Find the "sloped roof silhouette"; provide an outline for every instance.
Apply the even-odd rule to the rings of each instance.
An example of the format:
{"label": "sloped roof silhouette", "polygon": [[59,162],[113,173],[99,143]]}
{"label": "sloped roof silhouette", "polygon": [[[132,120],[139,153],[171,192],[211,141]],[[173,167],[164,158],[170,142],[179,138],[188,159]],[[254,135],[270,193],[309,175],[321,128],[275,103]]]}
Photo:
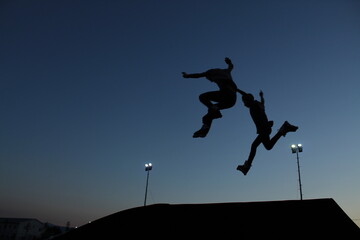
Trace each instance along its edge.
{"label": "sloped roof silhouette", "polygon": [[339,236],[343,239],[359,239],[360,231],[358,227],[337,204],[333,199],[314,199],[310,200],[295,200],[260,202],[221,203],[203,204],[156,204],[144,207],[138,207],[122,211],[97,220],[56,238],[58,240],[83,239],[136,239],[140,237],[151,237],[158,239],[179,239],[183,238],[190,239],[205,239],[209,238],[232,239],[256,239],[274,237],[274,239],[288,239],[304,237],[309,238],[319,237],[322,239]]}

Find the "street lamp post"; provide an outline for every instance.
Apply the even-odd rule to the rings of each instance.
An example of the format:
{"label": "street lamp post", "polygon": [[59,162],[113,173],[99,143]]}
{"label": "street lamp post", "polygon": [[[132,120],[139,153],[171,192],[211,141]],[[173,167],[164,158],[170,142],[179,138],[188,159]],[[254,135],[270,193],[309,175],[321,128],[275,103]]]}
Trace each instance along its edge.
{"label": "street lamp post", "polygon": [[148,187],[149,175],[151,169],[152,171],[152,163],[149,163],[145,164],[145,170],[147,173],[146,187],[145,192],[144,206],[146,206],[147,194]]}
{"label": "street lamp post", "polygon": [[303,200],[302,189],[301,178],[300,171],[299,156],[299,152],[302,152],[303,150],[302,144],[296,144],[298,145],[292,144],[291,147],[292,153],[296,153],[297,160],[298,174],[299,187],[300,195],[300,199]]}

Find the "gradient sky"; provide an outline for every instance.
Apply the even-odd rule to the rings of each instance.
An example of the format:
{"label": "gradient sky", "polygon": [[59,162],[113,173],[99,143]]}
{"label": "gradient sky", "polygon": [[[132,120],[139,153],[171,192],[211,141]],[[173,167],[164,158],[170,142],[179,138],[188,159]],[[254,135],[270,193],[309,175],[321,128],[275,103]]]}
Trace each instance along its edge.
{"label": "gradient sky", "polygon": [[[143,205],[146,176],[144,164],[151,161],[154,167],[150,174],[148,204],[163,203],[196,203],[262,201],[299,199],[299,193],[296,158],[289,148],[292,143],[303,143],[304,149],[300,156],[304,198],[333,198],[352,219],[360,219],[360,161],[359,156],[360,124],[360,2],[344,0],[252,1],[198,1],[194,0],[168,1],[123,0],[119,1],[30,1],[2,0],[0,6],[0,217],[37,217],[40,221],[63,225],[69,220],[74,227],[118,211]],[[257,131],[240,97],[235,107],[223,111],[223,118],[214,121],[211,131],[205,139],[192,139],[192,133],[201,127],[201,118],[207,110],[198,100],[198,94],[218,89],[216,85],[204,79],[183,79],[180,72],[201,72],[211,68],[226,68],[224,57],[230,57],[234,63],[233,77],[239,88],[252,93],[258,98],[258,91],[263,89],[268,118],[274,121],[273,134],[285,120],[300,127],[297,133],[288,133],[270,152],[260,146],[252,168],[246,177],[236,170],[236,166],[246,160]],[[271,221],[271,216],[263,216],[262,222]]]}

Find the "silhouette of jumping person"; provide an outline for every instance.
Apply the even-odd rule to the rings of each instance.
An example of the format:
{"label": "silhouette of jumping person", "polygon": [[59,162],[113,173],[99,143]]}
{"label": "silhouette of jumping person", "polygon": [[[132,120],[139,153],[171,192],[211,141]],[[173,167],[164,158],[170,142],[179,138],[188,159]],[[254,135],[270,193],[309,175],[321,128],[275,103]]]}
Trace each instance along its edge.
{"label": "silhouette of jumping person", "polygon": [[203,124],[200,130],[196,131],[193,135],[193,138],[205,137],[209,131],[213,120],[217,119],[222,117],[220,110],[230,108],[235,105],[237,96],[236,95],[237,86],[232,79],[231,72],[233,68],[233,64],[229,58],[224,58],[229,68],[223,69],[211,69],[205,72],[201,73],[197,73],[189,74],[182,72],[184,78],[199,78],[204,77],[208,79],[208,80],[217,84],[219,88],[219,91],[213,91],[204,93],[199,96],[200,102],[204,104],[208,109],[207,114],[203,116],[202,121]]}
{"label": "silhouette of jumping person", "polygon": [[261,101],[254,100],[254,96],[243,91],[238,89],[237,91],[242,95],[242,99],[245,106],[249,108],[250,114],[256,126],[258,136],[256,137],[251,146],[251,150],[248,158],[243,165],[238,165],[237,170],[241,171],[245,176],[250,168],[254,158],[256,154],[257,147],[262,143],[267,150],[271,150],[274,146],[281,136],[285,136],[288,132],[296,132],[299,127],[291,125],[286,120],[276,134],[270,139],[270,135],[272,131],[273,121],[269,121],[265,112],[265,102],[262,91],[259,93]]}

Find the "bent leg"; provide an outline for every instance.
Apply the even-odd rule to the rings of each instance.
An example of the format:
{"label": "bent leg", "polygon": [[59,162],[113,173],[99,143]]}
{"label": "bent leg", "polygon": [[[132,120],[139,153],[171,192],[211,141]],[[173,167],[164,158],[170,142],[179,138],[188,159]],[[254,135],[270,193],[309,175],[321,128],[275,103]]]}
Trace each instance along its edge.
{"label": "bent leg", "polygon": [[211,109],[209,109],[207,114],[202,117],[202,122],[203,124],[201,129],[195,132],[193,136],[194,138],[201,137],[205,137],[209,131],[211,127],[213,119],[217,119],[222,117],[220,111],[216,111]]}
{"label": "bent leg", "polygon": [[210,92],[207,92],[200,95],[199,94],[199,99],[201,103],[203,103],[206,107],[211,108],[212,108],[214,104],[213,105],[212,101],[216,102],[220,102],[221,100],[220,92],[218,91],[214,91]]}
{"label": "bent leg", "polygon": [[209,129],[212,123],[213,119],[215,119],[213,115],[213,114],[210,113],[210,110],[207,114],[202,117],[202,123],[205,125],[209,126]]}
{"label": "bent leg", "polygon": [[263,139],[263,143],[264,147],[268,150],[271,150],[280,138],[282,136],[284,136],[285,137],[288,132],[296,132],[298,128],[299,127],[289,124],[286,120],[278,132],[273,136],[271,140],[269,138],[265,138]]}
{"label": "bent leg", "polygon": [[[236,102],[236,94],[226,92],[222,91],[213,91],[211,92],[207,92],[200,95],[199,98],[200,102],[202,103],[210,109],[214,109],[214,105],[216,110],[217,108],[218,110],[230,108],[234,106]],[[216,101],[216,104],[211,103]]]}
{"label": "bent leg", "polygon": [[[193,137],[195,138],[200,137],[205,137],[209,131],[212,124],[212,120],[220,118],[223,116],[219,110],[229,108],[235,105],[236,99],[236,94],[233,96],[225,93],[221,91],[213,91],[211,92],[207,92],[200,95],[199,98],[200,102],[204,104],[204,105],[208,107],[208,112],[207,114],[203,116],[202,121],[203,125],[201,129],[194,133]],[[216,104],[211,103],[216,101]]]}
{"label": "bent leg", "polygon": [[225,92],[220,92],[220,99],[217,104],[215,104],[219,110],[226,109],[233,107],[236,103],[237,98],[236,95],[237,94],[233,94]]}
{"label": "bent leg", "polygon": [[214,118],[211,113],[207,113],[207,114],[203,116],[202,121],[203,125],[202,125],[201,129],[200,129],[193,134],[193,138],[200,138],[198,137],[205,138],[208,133],[211,127],[212,123],[212,122]]}
{"label": "bent leg", "polygon": [[237,170],[242,172],[245,176],[246,175],[250,168],[252,164],[254,157],[255,157],[257,148],[261,143],[262,142],[261,137],[259,134],[256,139],[253,142],[251,146],[250,154],[249,155],[248,160],[245,161],[243,165],[239,165],[237,166]]}
{"label": "bent leg", "polygon": [[269,136],[264,136],[262,142],[264,146],[267,150],[271,150],[280,138],[282,135],[282,134],[279,130],[270,140]]}
{"label": "bent leg", "polygon": [[213,120],[222,117],[220,111],[216,110],[216,105],[212,103],[212,101],[217,102],[221,100],[221,95],[219,91],[215,91],[211,92],[208,92],[204,93],[199,96],[199,100],[206,106],[208,107],[208,112],[202,117],[202,121],[203,125],[201,129],[195,132],[193,136],[195,138],[202,137],[202,138],[206,136],[210,129]]}

